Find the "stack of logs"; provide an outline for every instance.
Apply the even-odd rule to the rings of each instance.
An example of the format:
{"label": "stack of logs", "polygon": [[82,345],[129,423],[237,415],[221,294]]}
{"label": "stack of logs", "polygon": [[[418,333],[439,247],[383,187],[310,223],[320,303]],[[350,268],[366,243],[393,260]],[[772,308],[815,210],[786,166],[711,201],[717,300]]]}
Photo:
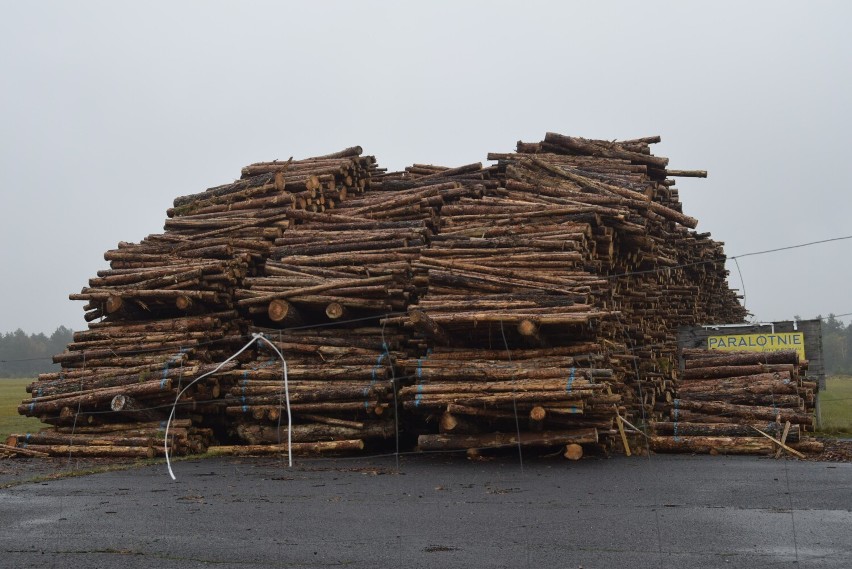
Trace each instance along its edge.
{"label": "stack of logs", "polygon": [[[240,369],[219,374],[220,380],[228,386],[226,394],[217,403],[229,419],[230,436],[242,442],[242,447],[216,448],[217,453],[275,453],[286,449],[288,408],[291,415],[293,452],[312,453],[361,450],[373,440],[379,442],[394,438],[397,432],[394,391],[397,387],[394,366],[399,355],[398,348],[405,338],[390,329],[363,327],[350,327],[345,330],[316,328],[301,330],[254,328],[250,332],[264,335],[271,344],[261,343],[252,361],[244,361]],[[284,382],[285,371],[277,351],[286,355],[286,393]],[[289,393],[289,407],[285,398]]]}
{"label": "stack of logs", "polygon": [[[55,427],[48,432],[16,438],[18,445],[43,446],[38,452],[111,456],[140,456],[163,451],[161,426],[180,392],[179,414],[188,415],[192,424],[178,427],[170,449],[176,454],[201,452],[228,427],[222,398],[229,396],[227,374],[243,363],[235,360],[220,368],[218,364],[244,345],[246,331],[253,323],[246,307],[239,306],[236,291],[264,273],[265,263],[285,231],[305,216],[334,207],[341,199],[364,192],[371,174],[377,171],[373,157],[360,157],[361,149],[357,147],[323,157],[254,164],[243,169],[241,180],[175,199],[162,234],[149,235],[140,244],[120,243],[118,248],[104,253],[111,268],[99,272],[80,293],[69,296],[73,300],[84,300],[89,330],[78,332],[65,352],[53,358],[63,367],[59,373],[42,374],[28,389],[33,395],[18,408],[21,415],[34,416]],[[156,425],[133,435],[134,444],[129,444],[125,426],[130,421]],[[196,380],[218,368],[217,374]],[[64,429],[71,429],[75,436],[70,439]]]}
{"label": "stack of logs", "polygon": [[[236,315],[231,311],[198,316],[142,321],[107,321],[90,323],[88,330],[77,332],[65,352],[53,357],[62,367],[61,372],[43,374],[26,389],[33,396],[18,407],[19,414],[36,417],[55,427],[37,435],[26,435],[18,441],[50,455],[67,455],[70,447],[76,454],[146,456],[155,453],[154,447],[162,447],[161,421],[166,417],[179,391],[194,380],[216,368],[210,357],[210,349],[226,335]],[[209,430],[187,424],[172,445],[176,452],[198,452],[204,450],[213,436]],[[185,407],[200,401],[218,398],[220,394],[217,377],[197,382],[182,398]],[[113,449],[104,443],[113,427],[117,430]],[[133,430],[131,443],[126,432],[129,427]],[[83,434],[95,434],[93,443]],[[130,427],[138,422],[152,425]],[[233,362],[224,369],[236,367]]]}
{"label": "stack of logs", "polygon": [[[406,363],[406,373],[416,375],[418,383],[400,393],[406,409],[438,425],[442,436],[421,435],[420,448],[464,448],[484,444],[541,444],[534,434],[544,426],[546,432],[566,427],[565,414],[572,414],[571,427],[597,429],[594,434],[576,433],[583,440],[630,453],[621,418],[653,417],[656,401],[671,399],[671,372],[676,356],[676,329],[678,325],[739,320],[746,314],[727,285],[722,245],[690,230],[697,222],[681,212],[676,192],[666,178],[666,159],[651,156],[649,146],[656,138],[614,143],[578,139],[549,133],[541,143],[518,143],[518,153],[488,155],[499,164],[490,174],[500,182],[480,199],[465,198],[443,208],[438,232],[415,266],[427,275],[426,294],[399,321],[436,347],[426,356]],[[571,390],[579,354],[595,370],[588,390]],[[517,434],[502,436],[510,426],[514,417]],[[677,171],[670,174],[699,176],[705,173]],[[502,383],[508,378],[523,378],[522,383]],[[458,359],[445,345],[463,353]],[[563,348],[567,357],[557,358]]]}
{"label": "stack of logs", "polygon": [[[481,191],[467,189],[459,183],[443,179],[410,187],[398,187],[390,193],[370,192],[339,205],[334,212],[298,213],[299,223],[277,240],[260,276],[243,280],[243,287],[235,291],[238,307],[266,327],[252,329],[263,334],[286,356],[291,398],[293,451],[312,452],[351,450],[375,447],[399,435],[399,410],[396,392],[405,381],[399,363],[409,357],[409,349],[418,349],[395,325],[369,326],[388,314],[404,314],[410,303],[420,295],[414,264],[428,245],[441,205],[464,195],[481,195]],[[227,452],[279,452],[288,433],[281,426],[285,407],[282,400],[283,369],[279,360],[266,353],[229,374],[233,384],[225,412],[231,420],[230,433],[249,446]]]}
{"label": "stack of logs", "polygon": [[651,449],[662,452],[676,452],[746,454],[788,451],[794,454],[799,451],[816,452],[821,451],[821,443],[806,436],[813,431],[815,396],[818,384],[806,379],[807,362],[799,360],[798,352],[791,350],[768,352],[721,352],[687,348],[682,354],[684,367],[677,384],[677,397],[669,404],[663,404],[670,420],[656,422],[653,426],[654,436],[650,439]]}
{"label": "stack of logs", "polygon": [[[599,340],[616,337],[613,315],[593,303],[593,289],[607,287],[607,280],[584,269],[583,263],[589,259],[591,230],[587,208],[553,205],[537,201],[534,196],[510,197],[491,177],[500,177],[500,169],[476,170],[480,165],[470,165],[452,172],[476,193],[461,196],[453,203],[445,203],[433,222],[437,230],[413,267],[421,293],[404,316],[385,319],[386,323],[402,324],[419,344],[419,356],[402,362],[406,377],[413,377],[416,384],[402,388],[400,395],[422,450],[468,449],[513,446],[570,446],[572,458],[583,452],[577,444],[612,446],[614,438],[600,439],[599,430],[607,434],[615,433],[616,418],[622,408],[623,369],[613,371],[608,355],[618,343],[605,347]],[[408,184],[423,184],[422,178],[409,170]],[[449,175],[444,171],[425,175],[431,179]],[[404,181],[391,182],[398,188]]]}
{"label": "stack of logs", "polygon": [[[165,424],[161,421],[57,427],[42,430],[38,433],[14,434],[6,438],[6,445],[20,451],[23,456],[82,457],[117,457],[152,458],[165,455]],[[213,433],[211,429],[195,427],[191,419],[180,419],[172,422],[168,435],[169,452],[176,454],[194,454],[203,453],[213,441]]]}
{"label": "stack of logs", "polygon": [[593,290],[596,301],[603,309],[620,312],[619,326],[632,344],[632,353],[640,358],[644,372],[668,374],[676,359],[676,330],[678,326],[699,323],[740,321],[746,315],[734,292],[728,288],[722,244],[709,239],[709,234],[692,232],[698,221],[681,213],[677,191],[666,176],[705,176],[706,172],[665,170],[668,159],[651,155],[649,145],[659,141],[657,137],[614,143],[587,140],[549,133],[541,143],[518,143],[518,154],[490,154],[506,169],[505,198],[532,200],[565,208],[584,206],[592,226],[591,255],[584,265],[592,274],[608,277],[608,290]]}
{"label": "stack of logs", "polygon": [[[243,168],[241,180],[174,200],[163,232],[105,253],[111,265],[72,299],[85,300],[89,327],[56,359],[63,371],[41,376],[19,411],[55,426],[46,436],[75,434],[75,448],[109,446],[86,441],[127,441],[126,423],[160,425],[180,392],[178,419],[191,421],[173,442],[178,452],[202,451],[211,440],[227,444],[217,452],[278,452],[287,438],[282,391],[285,370],[274,349],[286,356],[294,451],[325,452],[380,447],[403,434],[416,435],[421,449],[568,445],[567,455],[577,457],[579,444],[631,452],[624,426],[660,413],[658,402],[672,400],[676,327],[699,323],[718,324],[743,320],[745,313],[727,284],[722,244],[692,230],[697,220],[683,214],[671,176],[703,176],[704,172],[667,170],[667,160],[649,152],[657,137],[619,142],[594,141],[549,133],[541,143],[518,143],[517,153],[489,154],[495,165],[470,164],[455,168],[416,164],[402,172],[386,173],[358,147],[316,158],[259,163]],[[265,336],[217,372],[184,388],[238,351],[255,333]]]}
{"label": "stack of logs", "polygon": [[580,344],[548,349],[493,350],[438,347],[423,357],[403,362],[407,373],[415,378],[417,384],[402,388],[400,395],[405,410],[413,416],[437,423],[439,434],[423,433],[417,438],[420,450],[447,450],[513,447],[518,445],[535,447],[566,446],[567,457],[575,459],[583,455],[581,444],[596,446],[600,443],[611,445],[612,441],[602,441],[598,433],[611,434],[615,426],[615,417],[624,412],[621,394],[614,390],[622,386],[611,369],[598,367],[605,358],[588,354],[588,346]]}
{"label": "stack of logs", "polygon": [[167,314],[214,311],[233,307],[233,292],[245,278],[253,276],[269,256],[275,242],[298,218],[293,210],[308,213],[332,208],[349,194],[362,193],[376,162],[372,157],[360,157],[361,147],[354,147],[331,155],[303,160],[254,164],[243,169],[241,179],[233,183],[208,189],[204,192],[176,198],[165,223],[165,233],[147,236],[140,244],[120,243],[118,249],[106,252],[105,259],[110,262],[111,270],[100,272],[80,294],[71,295],[71,300],[87,300],[87,322],[105,316],[126,320],[145,319],[156,313]]}

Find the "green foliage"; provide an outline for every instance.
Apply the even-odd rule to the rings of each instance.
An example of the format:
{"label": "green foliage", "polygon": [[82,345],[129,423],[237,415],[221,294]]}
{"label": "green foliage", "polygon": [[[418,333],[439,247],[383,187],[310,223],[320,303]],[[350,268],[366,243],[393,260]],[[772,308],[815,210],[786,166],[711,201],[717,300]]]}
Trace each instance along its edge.
{"label": "green foliage", "polygon": [[821,416],[822,420],[821,431],[825,434],[841,434],[845,436],[852,434],[852,377],[847,376],[827,377],[827,389],[820,394]]}
{"label": "green foliage", "polygon": [[67,344],[72,341],[73,331],[61,325],[49,337],[42,333],[28,335],[21,329],[0,335],[0,378],[27,377],[33,377],[39,374],[59,370],[59,366],[52,363],[52,356],[64,351]]}

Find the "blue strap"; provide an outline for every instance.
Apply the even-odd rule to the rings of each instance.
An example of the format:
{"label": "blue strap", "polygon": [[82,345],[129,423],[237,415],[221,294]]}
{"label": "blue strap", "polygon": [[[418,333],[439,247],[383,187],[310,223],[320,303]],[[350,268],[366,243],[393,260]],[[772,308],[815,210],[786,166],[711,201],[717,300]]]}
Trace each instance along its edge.
{"label": "blue strap", "polygon": [[570,373],[568,381],[566,387],[566,391],[570,392],[572,390],[572,386],[575,379],[575,375],[576,369],[575,367],[571,367]]}
{"label": "blue strap", "polygon": [[418,365],[416,373],[417,378],[418,382],[417,389],[417,393],[415,397],[415,407],[419,407],[423,397],[423,389],[422,366],[423,360],[429,356],[432,350],[428,350],[426,356],[418,359]]}
{"label": "blue strap", "polygon": [[162,379],[160,385],[160,390],[164,389],[167,381],[168,377],[167,377],[169,369],[169,362],[168,359],[165,363],[165,366],[163,372]]}
{"label": "blue strap", "polygon": [[160,389],[164,389],[168,378],[169,365],[177,359],[187,351],[183,348],[180,348],[178,354],[173,355],[167,360],[166,360],[161,382]]}
{"label": "blue strap", "polygon": [[376,383],[377,379],[377,371],[381,365],[382,361],[387,353],[387,345],[383,343],[384,350],[379,356],[373,369],[371,373],[371,383]]}
{"label": "blue strap", "polygon": [[678,431],[679,403],[679,399],[674,399],[674,440],[677,441],[679,440]]}
{"label": "blue strap", "polygon": [[423,360],[429,357],[432,352],[430,347],[424,357],[418,359],[418,365],[416,373],[417,378],[418,382],[417,389],[417,393],[415,397],[415,407],[419,407],[421,403],[423,396],[423,387],[422,366]]}

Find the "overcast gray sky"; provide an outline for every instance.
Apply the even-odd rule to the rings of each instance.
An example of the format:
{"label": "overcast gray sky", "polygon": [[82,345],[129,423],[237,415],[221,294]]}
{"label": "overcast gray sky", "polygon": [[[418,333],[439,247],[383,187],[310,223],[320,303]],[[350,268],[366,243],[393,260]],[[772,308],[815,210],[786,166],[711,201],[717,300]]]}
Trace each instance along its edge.
{"label": "overcast gray sky", "polygon": [[[850,2],[370,2],[25,2],[0,0],[0,197],[0,331],[52,332],[58,325],[84,329],[82,303],[67,300],[106,264],[103,251],[160,231],[172,198],[235,179],[243,165],[256,161],[317,155],[357,144],[394,170],[415,162],[457,165],[484,160],[488,151],[512,151],[517,140],[540,141],[546,131],[603,139],[662,135],[654,153],[670,157],[672,169],[709,169],[709,179],[679,181],[684,208],[733,255],[852,234],[852,167],[846,162],[852,129],[852,43]],[[852,239],[803,249],[740,260],[748,308],[760,321],[852,312]],[[735,266],[730,263],[732,287],[742,288]]]}

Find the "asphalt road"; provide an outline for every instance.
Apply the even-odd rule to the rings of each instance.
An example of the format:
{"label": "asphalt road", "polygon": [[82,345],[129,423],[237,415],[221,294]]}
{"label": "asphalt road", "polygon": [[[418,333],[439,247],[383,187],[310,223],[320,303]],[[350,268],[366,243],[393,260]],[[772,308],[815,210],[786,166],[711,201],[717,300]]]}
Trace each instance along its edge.
{"label": "asphalt road", "polygon": [[519,461],[511,456],[474,464],[459,456],[401,456],[398,471],[394,458],[299,460],[292,470],[279,460],[209,459],[174,464],[177,481],[170,480],[164,465],[15,486],[0,492],[0,566],[52,568],[247,567],[524,567],[605,568],[634,567],[852,568],[852,464],[804,462],[747,457],[662,456],[582,460],[544,459]]}

